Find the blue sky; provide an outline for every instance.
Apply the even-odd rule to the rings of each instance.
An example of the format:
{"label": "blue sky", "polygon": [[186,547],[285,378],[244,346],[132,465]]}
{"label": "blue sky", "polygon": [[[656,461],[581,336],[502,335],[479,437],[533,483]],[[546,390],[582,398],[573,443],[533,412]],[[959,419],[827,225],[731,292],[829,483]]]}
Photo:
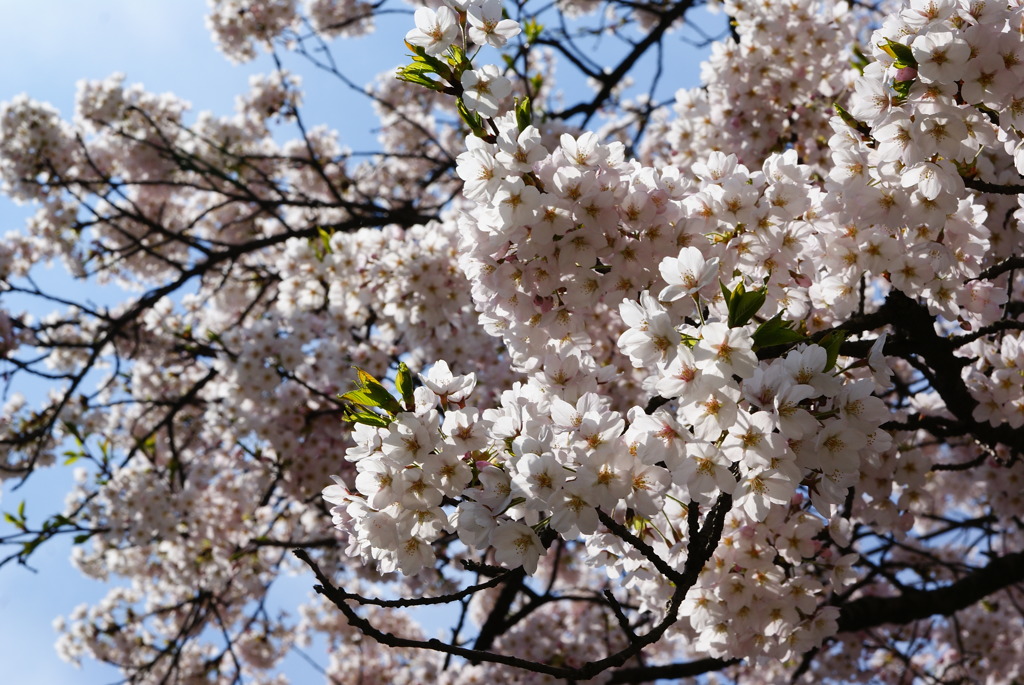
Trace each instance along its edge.
{"label": "blue sky", "polygon": [[[233,112],[235,96],[246,91],[250,74],[271,71],[271,61],[264,57],[251,64],[233,66],[217,52],[202,22],[207,3],[197,0],[35,0],[31,2],[0,1],[0,102],[23,92],[56,106],[64,117],[71,117],[76,83],[80,78],[101,79],[115,72],[124,72],[128,83],[141,82],[149,91],[175,93],[193,104],[193,112],[207,109],[221,115]],[[0,658],[4,682],[33,685],[98,685],[120,681],[115,669],[91,663],[80,671],[58,659],[52,647],[56,636],[51,626],[55,616],[68,614],[79,603],[97,601],[105,592],[104,585],[81,578],[68,564],[69,545],[59,541],[44,546],[33,558],[38,574],[10,566],[0,570]],[[309,124],[327,123],[340,129],[342,142],[357,150],[375,148],[370,132],[375,123],[367,100],[296,62],[296,70],[304,76],[305,116]],[[336,56],[357,83],[365,83],[376,73],[400,65],[404,54],[401,37],[412,24],[411,17],[400,15],[390,17],[375,35],[339,44]],[[61,508],[64,494],[71,486],[71,470],[58,468],[39,473],[16,492],[5,485],[0,510],[12,511],[22,499],[27,500],[30,520],[38,521]],[[19,227],[30,210],[0,197],[0,234]],[[666,84],[665,96],[677,87],[695,85],[699,55],[683,53],[685,83]],[[321,678],[298,658],[290,660],[288,672],[296,682],[317,682]],[[69,282],[56,269],[36,274],[42,284],[60,287]],[[293,578],[282,596],[283,603],[303,595],[308,584]]]}

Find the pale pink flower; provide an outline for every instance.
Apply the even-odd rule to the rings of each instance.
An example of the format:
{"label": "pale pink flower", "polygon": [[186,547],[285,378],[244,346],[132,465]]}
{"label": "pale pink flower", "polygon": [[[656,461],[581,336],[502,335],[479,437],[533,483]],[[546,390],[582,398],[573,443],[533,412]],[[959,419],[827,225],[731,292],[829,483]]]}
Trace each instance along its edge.
{"label": "pale pink flower", "polygon": [[459,24],[457,16],[450,8],[443,6],[435,10],[424,7],[417,9],[414,15],[416,27],[406,34],[405,40],[412,45],[423,47],[428,55],[440,55],[452,44],[459,34]]}

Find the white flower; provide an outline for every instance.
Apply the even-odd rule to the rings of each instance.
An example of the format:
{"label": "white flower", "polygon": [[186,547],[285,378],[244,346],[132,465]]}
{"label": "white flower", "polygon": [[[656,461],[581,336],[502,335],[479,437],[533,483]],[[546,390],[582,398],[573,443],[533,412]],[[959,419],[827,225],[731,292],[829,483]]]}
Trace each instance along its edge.
{"label": "white flower", "polygon": [[492,117],[497,116],[500,110],[499,102],[511,93],[511,82],[501,74],[496,66],[488,64],[477,70],[468,70],[461,76],[461,83],[464,89],[463,101],[468,109],[476,112],[485,117]]}
{"label": "white flower", "polygon": [[729,469],[731,464],[719,448],[710,442],[692,442],[686,444],[686,455],[677,464],[671,465],[671,473],[674,483],[686,489],[690,498],[703,504],[710,503],[719,491],[732,493],[736,486],[736,481]]}
{"label": "white flower", "polygon": [[537,502],[542,507],[546,507],[551,500],[553,495],[560,489],[566,478],[566,472],[561,463],[550,453],[539,454],[527,453],[520,458],[516,465],[516,473],[513,477],[513,483],[526,495]]}
{"label": "white flower", "polygon": [[633,466],[629,479],[632,490],[627,499],[627,505],[643,516],[654,517],[663,505],[662,497],[670,483],[671,477],[667,469],[654,465],[638,463]]}
{"label": "white flower", "polygon": [[325,501],[334,505],[341,505],[348,502],[351,498],[350,492],[346,484],[343,479],[336,475],[330,476],[336,484],[325,487],[322,491],[322,496]]}
{"label": "white flower", "polygon": [[422,465],[422,469],[426,482],[446,496],[451,497],[457,497],[472,480],[472,471],[468,463],[462,460],[461,455],[456,449],[446,445],[439,454],[433,454],[428,456]]}
{"label": "white flower", "polygon": [[406,35],[405,40],[412,45],[423,47],[428,55],[439,55],[449,47],[457,37],[459,33],[459,23],[456,15],[450,8],[442,6],[435,11],[429,8],[420,8],[415,11],[414,18],[416,28],[409,31]]}
{"label": "white flower", "polygon": [[527,525],[513,521],[499,523],[493,537],[493,545],[495,549],[495,560],[500,564],[512,569],[522,566],[527,573],[531,575],[536,572],[540,556],[543,551],[543,547],[537,534]]}
{"label": "white flower", "polygon": [[830,578],[834,592],[839,593],[854,583],[857,579],[857,574],[853,566],[859,559],[859,555],[854,553],[844,555],[835,561]]}
{"label": "white flower", "polygon": [[357,475],[355,481],[356,490],[367,497],[367,503],[374,509],[383,509],[397,500],[399,495],[395,486],[398,469],[381,458],[366,458],[357,463]]}
{"label": "white flower", "polygon": [[590,495],[588,489],[580,483],[572,481],[567,483],[560,492],[556,501],[552,505],[550,526],[568,540],[581,534],[588,535],[593,533],[598,529],[599,519],[594,503],[587,499]]}
{"label": "white flower", "polygon": [[731,328],[721,322],[713,322],[705,325],[702,329],[702,338],[693,349],[694,359],[698,367],[708,373],[718,373],[728,379],[734,374],[744,378],[751,376],[757,365],[757,359],[752,349],[752,340],[748,332],[741,328]]}
{"label": "white flower", "polygon": [[860,464],[858,450],[865,446],[867,441],[862,432],[851,430],[846,422],[837,420],[828,423],[814,439],[815,451],[818,461],[816,465],[827,475],[833,475],[837,478],[843,474],[855,472]]}
{"label": "white flower", "polygon": [[421,468],[407,468],[402,470],[396,479],[395,485],[400,491],[400,502],[402,507],[413,510],[426,509],[439,506],[443,498],[442,492],[432,485],[429,476]]}
{"label": "white flower", "polygon": [[901,185],[906,188],[916,188],[925,199],[933,200],[943,193],[955,194],[963,192],[963,181],[952,164],[946,160],[941,160],[937,162],[923,162],[913,166],[904,172],[901,178]]}
{"label": "white flower", "polygon": [[360,535],[371,547],[374,558],[380,559],[383,553],[389,550],[394,550],[398,545],[398,532],[396,522],[389,510],[379,511],[367,510],[362,502],[353,502],[349,507],[349,513],[356,522],[356,530]]}
{"label": "white flower", "polygon": [[502,131],[496,142],[498,149],[495,158],[501,165],[514,172],[525,173],[532,170],[533,165],[546,157],[547,152],[543,146],[539,130],[531,125],[519,132],[517,128],[509,128]]}
{"label": "white flower", "polygon": [[482,449],[486,446],[488,439],[485,422],[481,424],[479,410],[475,408],[452,410],[447,412],[441,429],[446,436],[445,442],[453,446],[456,453],[464,453]]}
{"label": "white flower", "polygon": [[696,176],[709,183],[719,184],[736,174],[744,177],[747,173],[746,166],[738,164],[737,157],[733,154],[727,155],[720,151],[714,151],[709,154],[706,162],[698,161],[693,164],[692,171]]}
{"label": "white flower", "polygon": [[949,17],[958,7],[956,0],[910,0],[906,7],[901,10],[899,16],[907,25],[916,29],[925,29],[930,26],[938,25]]}
{"label": "white flower", "polygon": [[632,480],[627,455],[624,450],[593,453],[576,472],[575,484],[583,488],[582,492],[587,500],[610,511],[631,492]]}
{"label": "white flower", "polygon": [[434,562],[435,556],[432,547],[426,542],[416,537],[409,537],[400,543],[397,550],[397,567],[405,575],[413,575]]}
{"label": "white flower", "polygon": [[785,468],[759,468],[746,472],[736,485],[732,493],[735,505],[743,510],[751,518],[758,521],[765,521],[772,504],[787,505],[795,491],[800,478],[800,470],[791,462],[787,461],[779,464]]}
{"label": "white flower", "polygon": [[582,167],[598,165],[607,156],[599,144],[597,135],[592,132],[585,132],[577,138],[568,133],[563,133],[560,138],[560,144],[562,152],[568,162]]}
{"label": "white flower", "polygon": [[642,291],[639,303],[631,300],[623,300],[619,307],[621,318],[631,327],[620,335],[617,341],[618,347],[629,356],[634,367],[639,368],[657,363],[666,363],[671,361],[671,357],[680,341],[680,337],[665,309],[646,291]]}
{"label": "white flower", "polygon": [[488,507],[473,501],[464,501],[460,503],[452,516],[451,523],[457,533],[460,540],[466,545],[480,549],[486,548],[492,536],[495,527],[494,514]]}
{"label": "white flower", "polygon": [[960,75],[964,65],[970,57],[971,48],[964,40],[954,37],[952,33],[947,31],[935,31],[916,37],[911,45],[912,51],[918,65],[918,74],[923,80],[945,83],[953,83],[960,79]]}
{"label": "white flower", "polygon": [[[410,413],[403,413],[388,427],[389,433],[383,440],[381,449],[390,462],[398,466],[406,466],[416,462],[421,462],[437,446],[438,413],[431,409],[431,413],[422,418]],[[365,459],[357,463],[362,464]]]}
{"label": "white flower", "polygon": [[[506,172],[497,162],[494,156],[486,150],[481,148],[472,148],[459,154],[457,158],[456,172],[464,182],[463,194],[469,199],[479,202],[484,202],[492,198],[499,186]],[[474,136],[469,141],[477,140]]]}
{"label": "white flower", "polygon": [[869,352],[868,363],[870,369],[877,388],[875,389],[884,390],[890,388],[893,372],[888,363],[884,354],[884,347],[887,336],[887,332],[883,332],[873,343]]}
{"label": "white flower", "polygon": [[469,6],[467,12],[467,18],[470,25],[468,32],[470,39],[480,45],[486,43],[498,48],[503,47],[509,39],[519,34],[521,30],[520,25],[514,20],[502,18],[501,0],[483,0],[482,4],[474,4]]}
{"label": "white flower", "polygon": [[724,380],[719,376],[712,374],[705,376],[698,367],[693,355],[692,350],[685,345],[679,344],[676,350],[675,356],[664,370],[663,374],[656,383],[656,389],[662,397],[671,398],[678,398],[679,405],[683,406],[695,402],[705,394],[706,386],[720,386],[724,384]]}
{"label": "white flower", "polygon": [[757,412],[752,414],[742,408],[737,413],[736,421],[722,443],[722,448],[731,461],[737,462],[742,461],[752,468],[756,466],[767,465],[776,454],[778,448],[770,438],[775,425],[773,418],[768,412]]}
{"label": "white flower", "polygon": [[868,433],[885,421],[888,415],[888,409],[881,399],[872,395],[873,382],[865,380],[846,384],[841,388],[835,397],[833,405],[839,412],[839,416],[858,429]]}
{"label": "white flower", "polygon": [[713,281],[718,272],[719,259],[716,257],[706,261],[703,255],[697,247],[685,247],[680,250],[678,257],[667,257],[660,262],[659,269],[662,277],[669,285],[659,293],[659,300],[670,302],[695,293]]}
{"label": "white flower", "polygon": [[479,471],[478,479],[482,487],[469,489],[464,493],[472,498],[477,502],[494,511],[502,511],[512,500],[511,478],[503,469],[483,461],[482,465],[478,463]]}
{"label": "white flower", "polygon": [[419,374],[420,379],[426,387],[442,399],[450,403],[460,403],[469,397],[476,385],[476,377],[473,373],[455,377],[450,370],[446,361],[440,360],[432,365],[426,376]]}
{"label": "white flower", "polygon": [[541,196],[537,188],[531,185],[526,185],[519,176],[505,179],[501,184],[493,199],[493,204],[497,206],[499,215],[509,228],[525,225],[533,220],[536,210],[540,206]]}

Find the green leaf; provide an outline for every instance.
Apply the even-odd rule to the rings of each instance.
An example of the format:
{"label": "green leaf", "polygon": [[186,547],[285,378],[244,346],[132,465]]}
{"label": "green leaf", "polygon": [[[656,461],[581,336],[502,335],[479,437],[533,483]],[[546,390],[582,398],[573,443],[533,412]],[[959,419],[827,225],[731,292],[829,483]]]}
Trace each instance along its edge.
{"label": "green leaf", "polygon": [[[724,301],[728,308],[731,304],[733,293],[726,287],[725,283],[720,281],[720,286]],[[741,282],[738,287],[739,288],[743,287]]]}
{"label": "green leaf", "polygon": [[443,84],[428,78],[415,71],[410,71],[408,66],[396,70],[396,79],[420,85],[435,91],[441,91],[443,88]]}
{"label": "green leaf", "polygon": [[64,429],[72,436],[79,447],[83,447],[84,440],[77,425],[69,422],[63,422]]}
{"label": "green leaf", "polygon": [[484,138],[487,134],[484,128],[483,119],[477,114],[469,111],[460,96],[456,103],[458,112],[463,120],[469,127],[473,133],[478,137]]}
{"label": "green leaf", "polygon": [[396,377],[396,385],[401,397],[407,411],[414,411],[415,406],[413,377],[406,363],[400,361]]}
{"label": "green leaf", "polygon": [[68,525],[73,525],[73,522],[67,517],[61,514],[58,514],[53,516],[44,522],[43,527],[44,530],[49,530]]}
{"label": "green leaf", "polygon": [[464,51],[461,47],[453,44],[449,47],[447,61],[454,71],[448,73],[460,78],[463,72],[472,67],[472,63],[468,60]]}
{"label": "green leaf", "polygon": [[352,403],[356,405],[367,407],[378,407],[377,401],[371,394],[362,389],[358,389],[344,393],[340,397],[341,399]]}
{"label": "green leaf", "polygon": [[740,327],[749,322],[765,302],[767,289],[763,287],[757,290],[748,292],[741,281],[730,294],[723,283],[721,287],[728,309],[728,327]]}
{"label": "green leaf", "polygon": [[897,69],[909,67],[916,69],[918,65],[910,47],[904,44],[893,41],[887,38],[885,44],[879,44],[878,47],[895,59],[894,65]]}
{"label": "green leaf", "polygon": [[317,230],[323,249],[323,255],[331,254],[333,251],[331,244],[331,234],[327,232],[324,228],[318,226]]}
{"label": "green leaf", "polygon": [[449,46],[447,53],[448,55],[447,59],[448,64],[454,67],[456,66],[465,60],[465,53],[463,49],[454,43]]}
{"label": "green leaf", "polygon": [[807,340],[806,336],[793,329],[793,322],[783,320],[781,312],[759,326],[752,336],[755,350],[764,348],[791,344]]}
{"label": "green leaf", "polygon": [[865,69],[869,65],[871,60],[866,56],[864,54],[858,45],[853,45],[852,52],[853,58],[850,63],[862,76]]}
{"label": "green leaf", "polygon": [[73,542],[76,544],[81,544],[87,541],[91,538],[93,534],[92,532],[87,532],[89,533],[84,533],[73,536]]}
{"label": "green leaf", "polygon": [[869,136],[871,131],[869,127],[864,123],[857,120],[837,102],[833,103],[833,107],[844,123],[856,130],[863,136]]}
{"label": "green leaf", "polygon": [[536,42],[544,28],[542,24],[538,23],[535,18],[532,17],[523,24],[523,32],[526,42],[531,44]]}
{"label": "green leaf", "polygon": [[827,372],[835,367],[839,354],[840,347],[845,340],[847,335],[846,331],[832,331],[825,335],[817,344],[827,351],[827,359],[823,372]]}
{"label": "green leaf", "polygon": [[915,82],[914,78],[909,80],[894,82],[892,87],[893,89],[901,99],[906,99],[909,95],[909,91],[911,87]]}
{"label": "green leaf", "polygon": [[685,334],[681,334],[681,344],[682,344],[691,349],[695,347],[700,341],[700,338],[690,335]]}
{"label": "green leaf", "polygon": [[348,412],[345,418],[350,422],[359,423],[376,427],[388,427],[391,423],[385,416],[371,412]]}
{"label": "green leaf", "polygon": [[396,414],[403,411],[402,406],[379,381],[370,374],[359,368],[355,367],[357,373],[359,389],[343,394],[341,398],[366,407],[380,408],[391,414]]}
{"label": "green leaf", "polygon": [[521,102],[517,97],[514,102],[514,108],[518,129],[522,131],[532,124],[532,111],[530,98],[526,97]]}
{"label": "green leaf", "polygon": [[400,68],[399,71],[408,74],[417,74],[425,76],[427,75],[436,74],[435,70],[431,65],[420,62],[415,62]]}
{"label": "green leaf", "polygon": [[407,47],[413,54],[412,58],[414,62],[424,64],[430,66],[430,72],[424,73],[434,73],[450,82],[452,79],[452,71],[446,63],[435,57],[427,54],[422,46],[414,46],[407,42],[405,43]]}
{"label": "green leaf", "polygon": [[760,290],[745,293],[739,298],[734,300],[735,308],[730,314],[730,327],[738,327],[746,325],[763,305],[766,300],[766,289],[758,289]]}

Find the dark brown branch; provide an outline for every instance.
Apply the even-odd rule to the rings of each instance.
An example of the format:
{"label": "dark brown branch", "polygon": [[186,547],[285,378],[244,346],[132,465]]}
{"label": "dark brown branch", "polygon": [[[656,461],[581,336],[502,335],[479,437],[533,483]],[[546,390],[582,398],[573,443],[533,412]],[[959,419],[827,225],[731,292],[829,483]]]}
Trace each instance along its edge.
{"label": "dark brown branch", "polygon": [[999,263],[988,268],[981,272],[977,278],[971,280],[989,280],[1009,271],[1021,268],[1024,268],[1024,256],[1012,256]]}
{"label": "dark brown branch", "polygon": [[634,47],[612,71],[600,77],[601,88],[591,101],[577,105],[551,116],[557,118],[566,119],[579,114],[585,115],[582,123],[585,127],[591,118],[611,96],[613,91],[646,52],[661,41],[666,31],[694,5],[693,0],[682,0],[669,6],[658,22],[642,40],[636,43]]}
{"label": "dark brown branch", "polygon": [[[840,633],[865,630],[887,624],[901,625],[932,616],[949,616],[1000,590],[1024,581],[1024,551],[1001,556],[950,585],[927,591],[912,591],[896,597],[863,597],[842,605],[838,622]],[[726,660],[709,658],[690,662],[657,666],[623,668],[613,672],[610,683],[640,683],[666,678],[684,678],[722,669],[740,663],[740,659]]]}
{"label": "dark brown branch", "polygon": [[689,662],[672,664],[618,669],[612,673],[608,683],[613,684],[636,683],[644,683],[661,679],[694,677],[702,674],[721,670],[727,667],[740,663],[740,659],[725,660],[714,658],[705,658]]}
{"label": "dark brown branch", "polygon": [[932,616],[948,616],[975,603],[999,590],[1024,581],[1024,552],[1016,552],[994,559],[987,565],[950,584],[933,590],[910,592],[894,597],[863,597],[849,602],[842,607],[838,623],[840,632],[853,632],[887,624],[904,624]]}
{"label": "dark brown branch", "polygon": [[683,574],[674,568],[659,556],[651,546],[636,536],[624,526],[618,523],[599,508],[597,512],[603,525],[635,548],[649,561],[654,565],[657,570],[673,583],[680,584],[684,582]]}
{"label": "dark brown branch", "polygon": [[659,640],[670,625],[676,621],[678,609],[686,590],[677,586],[665,618],[647,634],[639,638],[638,643],[600,660],[589,662],[578,668],[554,666],[494,652],[463,648],[445,643],[438,639],[416,640],[405,638],[381,631],[367,620],[359,615],[347,601],[347,593],[336,588],[304,550],[294,550],[294,554],[311,568],[320,584],[314,586],[314,590],[328,599],[343,613],[351,625],[378,642],[389,647],[427,649],[463,658],[471,662],[491,662],[566,679],[588,679],[610,668],[624,664],[645,646]]}
{"label": "dark brown branch", "polygon": [[496,639],[505,631],[506,619],[516,597],[522,588],[525,577],[525,570],[521,567],[495,579],[506,581],[499,594],[474,643],[474,650],[489,650]]}
{"label": "dark brown branch", "polygon": [[955,345],[959,347],[992,334],[1010,330],[1024,330],[1024,321],[1008,320],[1000,320],[972,332],[952,338]]}
{"label": "dark brown branch", "polygon": [[[718,544],[733,498],[722,493],[708,514],[702,529],[691,545],[682,573],[675,571],[656,555],[651,547],[628,531],[624,539],[655,563],[652,559],[659,559],[658,568],[666,567],[676,580],[674,591],[663,619],[644,635],[638,636],[627,647],[604,658],[586,663],[577,668],[554,666],[480,649],[468,649],[445,643],[438,639],[414,640],[383,632],[357,613],[348,602],[358,600],[354,595],[334,586],[304,550],[296,549],[292,553],[311,568],[320,584],[313,587],[315,591],[328,599],[343,613],[350,624],[369,637],[387,646],[426,649],[464,658],[473,663],[482,662],[496,663],[569,680],[588,679],[611,668],[619,667],[640,654],[643,648],[660,640],[668,628],[678,620],[678,610],[689,589],[695,584],[702,569]],[[602,518],[621,528],[614,520],[598,510]]]}
{"label": "dark brown branch", "polygon": [[967,188],[981,192],[1006,195],[1014,195],[1024,193],[1024,185],[1005,184],[993,183],[971,178],[964,178],[964,183]]}
{"label": "dark brown branch", "polygon": [[978,441],[994,449],[999,443],[1014,451],[1019,451],[1024,445],[1024,430],[1011,428],[1007,423],[994,427],[986,422],[974,421],[973,414],[977,402],[963,380],[961,371],[971,360],[956,354],[959,347],[956,340],[940,336],[935,330],[934,319],[923,305],[894,290],[888,296],[882,307],[871,318],[879,317],[893,327],[894,335],[886,346],[885,352],[903,357],[925,375],[948,409],[969,431]]}

